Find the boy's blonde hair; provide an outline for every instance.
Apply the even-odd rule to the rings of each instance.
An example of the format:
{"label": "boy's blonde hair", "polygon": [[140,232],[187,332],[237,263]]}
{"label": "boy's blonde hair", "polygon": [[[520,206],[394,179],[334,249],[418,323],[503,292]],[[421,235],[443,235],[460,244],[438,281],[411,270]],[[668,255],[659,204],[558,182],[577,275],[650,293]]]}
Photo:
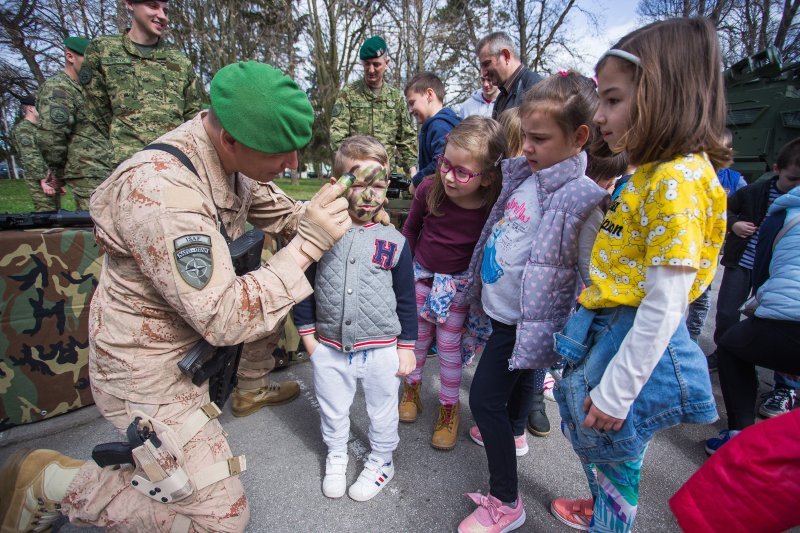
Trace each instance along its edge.
{"label": "boy's blonde hair", "polygon": [[346,167],[346,160],[369,161],[374,161],[385,167],[389,168],[389,157],[385,148],[378,140],[373,137],[365,135],[354,135],[344,140],[335,154],[333,170],[334,176],[338,177],[352,169]]}
{"label": "boy's blonde hair", "polygon": [[523,143],[521,120],[520,111],[519,107],[514,107],[503,111],[499,116],[498,120],[503,127],[506,139],[506,143],[505,158],[512,158],[521,156]]}
{"label": "boy's blonde hair", "polygon": [[625,36],[613,46],[611,50],[618,50],[638,58],[638,65],[629,59],[607,54],[602,57],[595,68],[598,73],[609,60],[615,61],[632,75],[635,86],[635,100],[631,107],[630,128],[622,137],[617,148],[625,151],[630,162],[635,165],[660,161],[668,161],[680,155],[705,152],[716,169],[729,165],[733,151],[722,142],[726,119],[726,101],[721,56],[715,28],[709,20],[704,18],[674,18],[652,23]]}
{"label": "boy's blonde hair", "polygon": [[[502,185],[502,175],[500,163],[504,156],[506,143],[502,126],[495,120],[477,115],[473,115],[466,118],[453,128],[446,138],[443,154],[450,144],[468,152],[480,167],[473,170],[482,174],[474,179],[487,179],[489,183],[485,190],[485,207],[489,211],[499,195]],[[426,199],[429,212],[435,216],[440,216],[439,207],[445,196],[444,188],[438,167]]]}

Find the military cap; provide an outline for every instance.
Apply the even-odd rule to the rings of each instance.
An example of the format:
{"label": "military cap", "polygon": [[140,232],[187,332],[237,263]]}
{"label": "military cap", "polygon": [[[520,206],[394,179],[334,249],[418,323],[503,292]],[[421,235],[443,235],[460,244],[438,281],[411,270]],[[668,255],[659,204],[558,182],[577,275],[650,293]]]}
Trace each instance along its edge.
{"label": "military cap", "polygon": [[379,36],[374,36],[367,39],[362,45],[359,51],[359,56],[361,60],[365,60],[378,58],[387,53],[387,45],[383,38]]}
{"label": "military cap", "polygon": [[19,96],[19,100],[22,105],[36,106],[36,101],[35,96],[31,95]]}
{"label": "military cap", "polygon": [[91,40],[83,37],[74,36],[64,38],[63,43],[66,48],[80,55],[84,55],[86,49]]}
{"label": "military cap", "polygon": [[306,146],[311,138],[311,128],[314,118],[314,112],[306,94],[294,81],[279,70],[267,64],[254,61],[248,61],[231,64],[219,70],[212,80],[210,90],[211,107],[222,126],[236,141],[252,149],[269,154],[287,153]]}

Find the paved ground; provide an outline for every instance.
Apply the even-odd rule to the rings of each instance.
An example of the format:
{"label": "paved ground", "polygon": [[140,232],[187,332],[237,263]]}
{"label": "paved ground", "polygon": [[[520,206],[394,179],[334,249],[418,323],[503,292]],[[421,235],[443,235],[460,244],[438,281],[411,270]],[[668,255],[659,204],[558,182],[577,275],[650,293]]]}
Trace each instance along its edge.
{"label": "paved ground", "polygon": [[[463,411],[459,442],[453,451],[441,452],[428,445],[436,413],[438,360],[430,357],[426,366],[423,399],[426,408],[417,423],[400,426],[401,443],[396,455],[396,477],[374,500],[362,504],[345,497],[335,501],[323,497],[320,486],[325,454],[318,427],[319,419],[313,390],[310,364],[298,364],[275,374],[276,380],[295,379],[302,385],[301,397],[287,405],[265,409],[245,418],[234,418],[227,407],[221,421],[229,435],[234,454],[247,454],[248,470],[241,476],[250,501],[251,517],[248,532],[454,532],[460,520],[475,508],[461,493],[487,489],[488,476],[484,451],[469,439],[467,431],[472,422],[467,400],[474,367],[466,370],[461,392]],[[680,531],[667,506],[667,500],[705,460],[703,441],[723,427],[720,421],[711,426],[681,426],[657,435],[649,450],[643,470],[640,510],[635,529],[639,533]],[[521,531],[573,532],[549,515],[549,502],[558,496],[588,497],[583,473],[565,437],[555,431],[545,438],[529,437],[530,453],[519,461],[520,487],[528,518]],[[98,443],[119,440],[118,434],[92,407],[88,407],[52,420],[0,432],[0,463],[19,447],[48,447],[78,458],[89,458],[91,448]],[[368,450],[367,419],[363,398],[357,398],[352,415],[348,481],[355,481]],[[700,344],[708,352],[713,346],[710,341],[713,309]],[[547,402],[547,412],[555,429],[559,420],[555,403]],[[713,375],[715,394],[724,418],[717,376]],[[87,531],[67,524],[60,528],[62,532]],[[763,373],[765,390],[772,374]]]}

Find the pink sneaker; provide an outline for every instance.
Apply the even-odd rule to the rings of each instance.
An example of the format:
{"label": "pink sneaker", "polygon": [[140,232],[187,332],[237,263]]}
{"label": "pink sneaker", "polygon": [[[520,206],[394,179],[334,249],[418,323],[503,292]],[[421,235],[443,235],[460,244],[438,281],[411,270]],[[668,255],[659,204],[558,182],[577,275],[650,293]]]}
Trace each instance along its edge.
{"label": "pink sneaker", "polygon": [[[527,433],[522,433],[524,434],[515,438],[516,455],[519,457],[526,455],[529,451],[529,447],[527,443]],[[470,428],[469,433],[471,439],[480,446],[485,446],[479,429],[477,425],[475,425]]]}
{"label": "pink sneaker", "polygon": [[478,505],[477,509],[461,522],[458,527],[458,533],[505,533],[518,529],[525,522],[526,516],[522,502],[521,494],[518,498],[516,507],[512,508],[504,505],[496,498],[490,495],[484,495],[480,493],[469,493],[465,495],[471,499]]}

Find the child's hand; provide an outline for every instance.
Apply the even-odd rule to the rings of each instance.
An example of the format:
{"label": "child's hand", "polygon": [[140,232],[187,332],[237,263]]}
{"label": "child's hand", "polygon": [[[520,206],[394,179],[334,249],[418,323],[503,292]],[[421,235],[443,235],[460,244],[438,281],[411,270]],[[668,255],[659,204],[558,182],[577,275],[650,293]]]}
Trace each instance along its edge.
{"label": "child's hand", "polygon": [[739,221],[732,225],[731,229],[735,234],[741,238],[747,238],[753,235],[758,228],[756,225],[751,222]]}
{"label": "child's hand", "polygon": [[306,335],[301,337],[304,348],[308,355],[310,357],[319,345],[319,341],[315,339],[314,335]]}
{"label": "child's hand", "polygon": [[606,414],[595,406],[593,404],[590,396],[587,396],[584,402],[584,411],[588,413],[583,423],[583,427],[593,428],[600,432],[611,431],[619,431],[624,423],[624,419],[619,419]]}
{"label": "child's hand", "polygon": [[416,358],[412,349],[398,349],[399,367],[396,376],[403,377],[408,375],[416,368]]}

